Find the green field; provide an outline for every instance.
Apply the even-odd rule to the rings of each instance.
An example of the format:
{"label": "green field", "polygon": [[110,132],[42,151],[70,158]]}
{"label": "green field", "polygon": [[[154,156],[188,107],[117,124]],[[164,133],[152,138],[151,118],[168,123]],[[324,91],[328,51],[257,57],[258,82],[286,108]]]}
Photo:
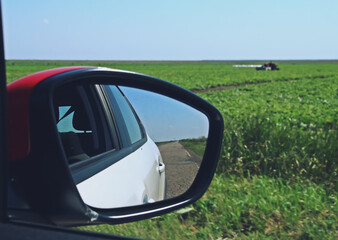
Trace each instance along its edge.
{"label": "green field", "polygon": [[[37,71],[56,67],[78,65],[102,66],[139,72],[161,78],[192,90],[205,89],[199,95],[215,105],[222,112],[225,122],[224,139],[221,156],[216,175],[209,189],[201,199],[187,209],[185,213],[178,211],[159,217],[142,221],[114,226],[102,225],[81,228],[86,230],[156,239],[338,239],[337,173],[338,153],[338,61],[280,62],[280,71],[257,71],[253,69],[233,68],[231,64],[239,64],[234,62],[98,62],[44,61],[7,61],[7,70],[8,82]],[[230,89],[220,90],[216,86],[230,86]]]}
{"label": "green field", "polygon": [[213,103],[222,113],[225,119],[225,135],[222,159],[218,167],[218,172],[240,173],[246,175],[246,171],[252,174],[263,174],[268,176],[290,178],[297,176],[302,176],[315,182],[337,187],[338,136],[337,127],[338,120],[337,116],[338,108],[338,77],[327,77],[329,78],[306,79],[288,82],[277,82],[267,83],[245,87],[204,93],[200,95]]}

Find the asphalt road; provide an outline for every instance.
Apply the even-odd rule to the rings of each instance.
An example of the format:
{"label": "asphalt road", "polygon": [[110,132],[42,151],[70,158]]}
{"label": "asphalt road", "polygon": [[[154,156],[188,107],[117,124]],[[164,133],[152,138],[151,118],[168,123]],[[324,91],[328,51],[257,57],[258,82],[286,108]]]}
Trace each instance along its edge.
{"label": "asphalt road", "polygon": [[160,151],[165,165],[165,171],[167,183],[167,189],[166,198],[172,198],[177,196],[183,193],[188,190],[196,176],[201,162],[201,158],[194,153],[189,150],[184,148],[179,142],[170,142],[159,146]]}

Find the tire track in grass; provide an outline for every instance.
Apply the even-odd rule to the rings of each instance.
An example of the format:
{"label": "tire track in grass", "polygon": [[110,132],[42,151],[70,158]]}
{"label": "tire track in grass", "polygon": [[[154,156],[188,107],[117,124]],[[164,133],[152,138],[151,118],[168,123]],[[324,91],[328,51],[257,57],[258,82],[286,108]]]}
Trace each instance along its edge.
{"label": "tire track in grass", "polygon": [[288,79],[282,79],[270,80],[266,80],[254,82],[243,83],[226,85],[212,87],[201,89],[191,89],[189,90],[195,93],[201,93],[215,91],[225,90],[234,88],[238,88],[242,87],[255,85],[268,83],[277,82],[289,82],[301,80],[310,79],[321,79],[333,77],[335,77],[338,75],[329,75],[325,76],[321,75],[321,76],[307,77]]}

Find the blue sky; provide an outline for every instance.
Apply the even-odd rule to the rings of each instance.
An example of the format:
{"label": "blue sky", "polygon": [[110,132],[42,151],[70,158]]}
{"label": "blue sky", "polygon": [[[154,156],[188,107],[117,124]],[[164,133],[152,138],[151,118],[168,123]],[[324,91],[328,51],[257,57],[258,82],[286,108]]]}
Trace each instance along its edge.
{"label": "blue sky", "polygon": [[79,60],[234,60],[259,59],[338,59],[338,0],[314,0],[273,0],[267,1],[253,0],[183,0],[179,1],[137,0],[43,0],[2,0],[2,7],[4,22],[6,59],[56,59]]}
{"label": "blue sky", "polygon": [[159,94],[154,93],[138,89],[126,87],[120,87],[122,91],[128,99],[139,117],[151,139],[156,142],[171,141],[175,140],[199,138],[208,136],[209,128],[209,122],[206,116],[200,112],[187,105]]}

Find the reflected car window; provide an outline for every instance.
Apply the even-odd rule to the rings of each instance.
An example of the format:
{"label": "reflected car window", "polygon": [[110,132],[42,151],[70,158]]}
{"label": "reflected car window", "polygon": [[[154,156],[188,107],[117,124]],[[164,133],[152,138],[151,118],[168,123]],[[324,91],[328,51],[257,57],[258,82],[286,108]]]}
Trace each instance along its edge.
{"label": "reflected car window", "polygon": [[[58,131],[61,132],[69,132],[71,131],[77,133],[83,133],[86,131],[82,130],[78,130],[74,128],[73,124],[74,112],[71,112],[69,115],[68,112],[71,108],[71,106],[59,106],[58,109],[60,118],[57,124]],[[90,130],[85,132],[90,133],[93,132]]]}
{"label": "reflected car window", "polygon": [[[117,121],[117,125],[118,125],[120,129],[126,128],[128,134],[130,139],[130,143],[133,144],[137,142],[143,138],[142,133],[142,131],[140,127],[139,122],[129,104],[118,88],[115,86],[105,86],[110,102],[114,105],[115,100],[120,111],[122,117],[122,121]],[[114,111],[118,110],[115,107]]]}
{"label": "reflected car window", "polygon": [[107,127],[104,122],[100,113],[99,108],[95,108],[92,106],[95,102],[94,98],[88,99],[90,96],[83,86],[79,87],[73,87],[66,89],[58,89],[54,96],[54,101],[56,116],[57,128],[69,163],[71,164],[83,161],[100,154],[115,148],[108,134]]}

